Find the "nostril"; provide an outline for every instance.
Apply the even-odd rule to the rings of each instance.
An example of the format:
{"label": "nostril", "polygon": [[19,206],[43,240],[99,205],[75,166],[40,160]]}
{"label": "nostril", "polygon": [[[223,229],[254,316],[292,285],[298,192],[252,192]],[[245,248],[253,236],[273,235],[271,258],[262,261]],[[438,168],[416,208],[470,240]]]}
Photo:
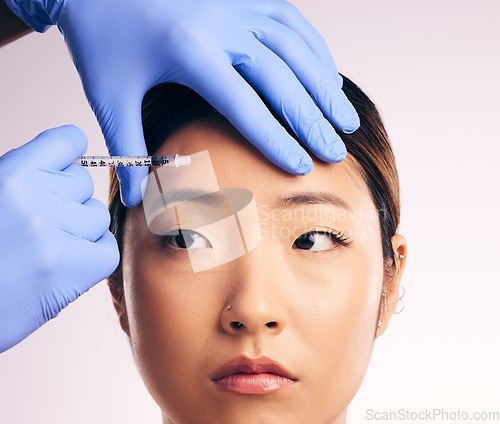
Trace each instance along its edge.
{"label": "nostril", "polygon": [[234,328],[238,328],[244,325],[240,322],[233,321],[232,323],[231,321],[231,326]]}
{"label": "nostril", "polygon": [[268,326],[266,327],[272,328],[276,327],[278,325],[277,322],[270,322],[266,324]]}

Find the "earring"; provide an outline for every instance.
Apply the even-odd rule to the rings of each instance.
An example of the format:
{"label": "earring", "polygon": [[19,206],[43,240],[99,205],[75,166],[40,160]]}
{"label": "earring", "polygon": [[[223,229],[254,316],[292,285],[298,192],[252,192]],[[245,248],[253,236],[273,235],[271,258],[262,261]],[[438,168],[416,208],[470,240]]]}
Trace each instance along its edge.
{"label": "earring", "polygon": [[383,322],[379,321],[378,322],[377,326],[380,327],[381,327],[382,323]]}
{"label": "earring", "polygon": [[405,305],[404,304],[403,298],[405,294],[405,290],[404,286],[400,286],[400,294],[401,292],[402,289],[402,295],[401,293],[398,300],[398,307],[400,303],[401,305],[400,309],[397,310],[393,313],[397,314],[401,313],[404,309]]}
{"label": "earring", "polygon": [[399,257],[399,259],[404,259],[404,255],[402,254],[400,254]]}

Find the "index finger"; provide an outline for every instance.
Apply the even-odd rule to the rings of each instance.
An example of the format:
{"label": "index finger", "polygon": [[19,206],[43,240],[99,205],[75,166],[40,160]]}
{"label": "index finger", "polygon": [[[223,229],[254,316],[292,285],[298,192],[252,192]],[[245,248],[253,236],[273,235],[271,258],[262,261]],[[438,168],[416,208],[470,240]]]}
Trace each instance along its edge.
{"label": "index finger", "polygon": [[30,164],[42,168],[60,171],[71,165],[74,160],[81,156],[86,152],[88,143],[85,133],[80,129],[72,124],[46,130],[29,142],[11,152],[10,157],[20,161],[25,164]]}

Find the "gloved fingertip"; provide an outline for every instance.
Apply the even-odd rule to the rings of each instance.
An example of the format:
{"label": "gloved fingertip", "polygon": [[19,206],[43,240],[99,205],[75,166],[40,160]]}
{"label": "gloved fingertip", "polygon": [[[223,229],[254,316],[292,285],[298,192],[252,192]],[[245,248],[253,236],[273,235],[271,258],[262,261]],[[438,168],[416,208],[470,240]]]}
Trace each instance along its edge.
{"label": "gloved fingertip", "polygon": [[360,121],[359,117],[356,112],[354,117],[353,117],[352,121],[348,123],[343,126],[342,131],[347,134],[350,134],[355,132],[360,126]]}
{"label": "gloved fingertip", "polygon": [[129,208],[133,208],[139,205],[142,199],[140,195],[140,191],[139,193],[133,192],[133,191],[130,186],[124,183],[120,183],[120,192],[121,200],[124,205]]}
{"label": "gloved fingertip", "polygon": [[122,167],[117,169],[117,173],[120,183],[120,193],[122,202],[126,207],[133,208],[139,205],[142,200],[142,192],[141,183],[147,175],[148,170],[144,167],[130,168],[132,167]]}
{"label": "gloved fingertip", "polygon": [[313,169],[314,165],[310,157],[301,155],[301,156],[297,157],[296,160],[295,166],[293,166],[293,167],[298,175],[306,175]]}
{"label": "gloved fingertip", "polygon": [[331,163],[339,163],[346,159],[347,153],[346,151],[343,152],[339,153],[332,159],[328,161]]}
{"label": "gloved fingertip", "polygon": [[328,146],[328,162],[335,163],[340,162],[345,159],[347,154],[346,147],[344,143],[341,138],[337,136],[333,142]]}
{"label": "gloved fingertip", "polygon": [[73,124],[67,124],[51,130],[46,131],[49,132],[54,130],[59,131],[66,135],[67,135],[67,139],[74,145],[76,150],[77,150],[77,154],[83,154],[87,151],[88,145],[88,139],[86,133],[82,129],[77,126]]}
{"label": "gloved fingertip", "polygon": [[101,238],[101,239],[107,246],[106,252],[107,256],[107,264],[106,271],[103,273],[107,274],[105,278],[106,278],[114,272],[119,265],[120,261],[120,253],[117,241],[114,235],[108,230]]}
{"label": "gloved fingertip", "polygon": [[360,118],[354,106],[342,90],[339,90],[332,99],[328,115],[329,119],[334,125],[336,129],[348,134],[355,132],[360,126]]}

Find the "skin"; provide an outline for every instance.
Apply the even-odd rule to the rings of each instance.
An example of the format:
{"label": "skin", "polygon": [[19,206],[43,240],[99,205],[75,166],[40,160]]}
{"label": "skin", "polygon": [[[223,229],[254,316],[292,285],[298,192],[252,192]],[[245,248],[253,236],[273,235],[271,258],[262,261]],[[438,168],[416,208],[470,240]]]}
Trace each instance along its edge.
{"label": "skin", "polygon": [[[384,332],[397,304],[399,283],[404,266],[402,259],[392,279],[384,280],[382,249],[377,213],[367,189],[348,159],[338,164],[329,164],[316,160],[314,170],[306,176],[293,176],[274,166],[229,126],[200,123],[190,125],[170,137],[156,153],[188,155],[208,149],[220,188],[239,187],[253,191],[259,214],[262,238],[257,247],[237,259],[209,270],[192,273],[188,254],[173,243],[170,253],[147,228],[142,206],[128,211],[125,231],[123,261],[124,302],[114,301],[122,327],[129,336],[135,361],[149,391],[162,410],[163,423],[313,423],[336,424],[345,423],[347,407],[358,389],[365,374],[375,338]],[[216,371],[223,363],[241,354],[254,358],[265,355],[280,363],[298,379],[294,384],[271,393],[255,395],[243,395],[218,390],[210,383]],[[339,195],[350,207],[352,212],[330,205],[307,205],[291,210],[273,210],[271,206],[279,196],[300,191],[321,191]],[[336,245],[328,235],[319,239],[313,251],[298,247],[295,242],[299,236],[310,231],[323,231],[328,228],[345,234],[351,242],[348,246]],[[406,256],[406,242],[400,234],[391,238],[395,252]],[[215,245],[217,234],[208,232],[202,236]],[[181,223],[180,228],[195,230],[189,223]],[[238,327],[230,324],[236,321],[244,324]],[[385,290],[387,298],[380,296]],[[272,227],[278,235],[272,235]]]}

